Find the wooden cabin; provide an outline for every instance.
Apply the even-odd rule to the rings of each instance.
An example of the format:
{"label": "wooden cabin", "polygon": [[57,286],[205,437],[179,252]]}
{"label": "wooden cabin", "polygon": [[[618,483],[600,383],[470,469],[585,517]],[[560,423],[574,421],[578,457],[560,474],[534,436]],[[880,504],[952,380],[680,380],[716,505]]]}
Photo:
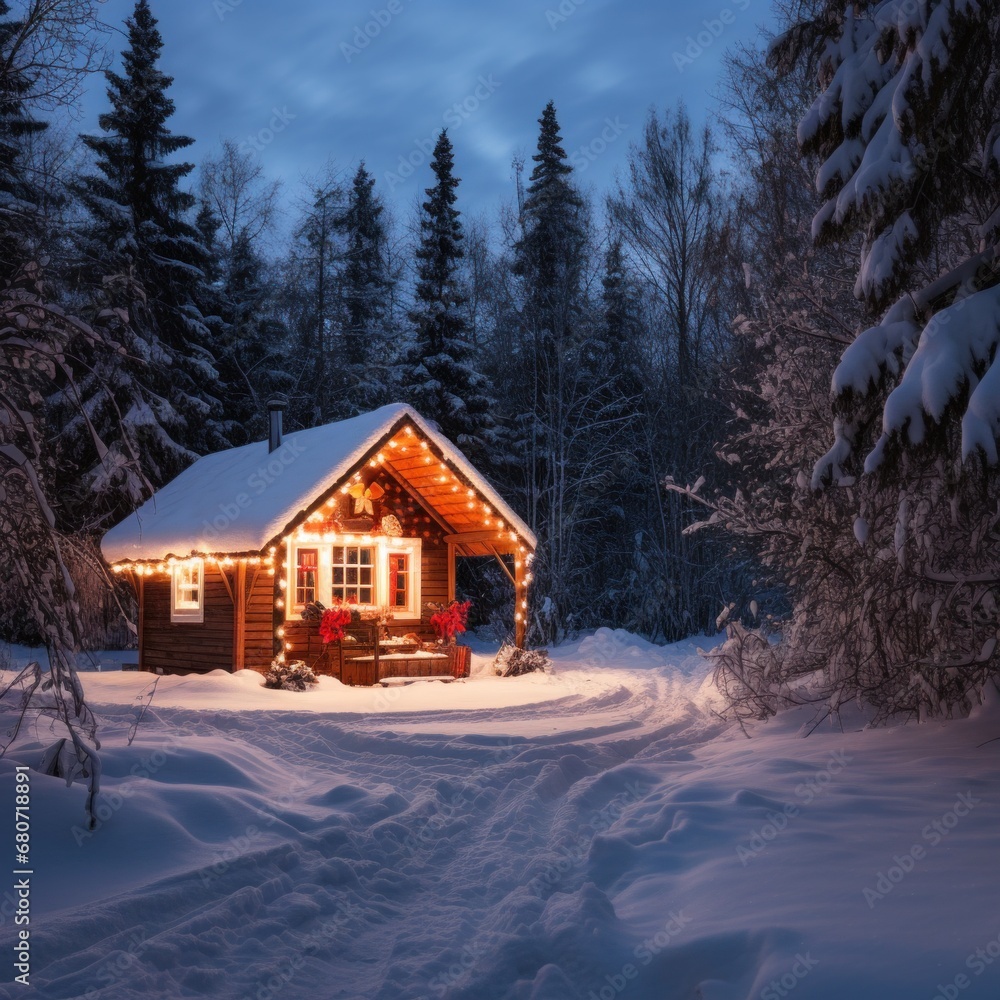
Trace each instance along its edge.
{"label": "wooden cabin", "polygon": [[[165,673],[206,672],[217,668],[266,670],[275,658],[299,659],[348,683],[372,683],[387,676],[427,671],[377,641],[388,633],[374,621],[390,617],[389,632],[434,639],[429,620],[434,608],[455,599],[456,559],[487,555],[500,561],[514,586],[515,642],[523,644],[530,569],[536,542],[531,531],[457,448],[407,405],[393,404],[350,419],[286,435],[282,431],[282,400],[270,402],[270,440],[203,456],[104,536],[101,549],[113,571],[132,580],[138,598],[139,669]],[[316,602],[329,607],[338,600],[357,610],[361,621],[342,644],[322,644],[314,615]]]}

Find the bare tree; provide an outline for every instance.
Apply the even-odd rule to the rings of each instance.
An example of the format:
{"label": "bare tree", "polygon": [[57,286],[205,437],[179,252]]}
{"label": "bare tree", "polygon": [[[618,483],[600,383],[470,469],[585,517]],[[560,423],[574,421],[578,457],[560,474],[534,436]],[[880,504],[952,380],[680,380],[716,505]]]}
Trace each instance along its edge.
{"label": "bare tree", "polygon": [[241,152],[237,143],[230,139],[224,139],[219,157],[207,159],[201,167],[201,195],[220,222],[225,239],[225,255],[231,259],[240,240],[254,247],[270,231],[278,212],[278,198],[282,182],[268,180],[258,159],[250,152]]}
{"label": "bare tree", "polygon": [[687,387],[696,374],[707,338],[718,329],[717,296],[713,293],[718,279],[711,252],[720,210],[719,178],[712,161],[716,148],[708,128],[696,134],[682,105],[662,119],[654,109],[649,114],[641,143],[631,146],[627,185],[621,185],[609,199],[609,213],[624,242],[634,267],[656,290],[666,308],[668,328],[664,333],[675,341],[677,382]]}
{"label": "bare tree", "polygon": [[109,56],[105,49],[107,37],[112,29],[98,18],[99,0],[23,0],[13,35],[0,57],[0,78],[15,73],[30,86],[21,99],[44,111],[62,107],[78,114],[75,106],[85,79],[92,73],[103,72],[109,64]]}

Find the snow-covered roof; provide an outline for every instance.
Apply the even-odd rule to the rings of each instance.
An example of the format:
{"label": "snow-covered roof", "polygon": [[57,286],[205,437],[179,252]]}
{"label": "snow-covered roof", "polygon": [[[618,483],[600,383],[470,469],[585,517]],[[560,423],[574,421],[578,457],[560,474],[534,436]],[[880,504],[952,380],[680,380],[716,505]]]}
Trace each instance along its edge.
{"label": "snow-covered roof", "polygon": [[338,422],[284,435],[282,446],[271,454],[266,440],[201,457],[104,536],[101,549],[108,562],[186,557],[194,553],[247,553],[260,551],[294,520],[334,488],[391,435],[401,422],[409,422],[441,455],[456,473],[464,477],[532,548],[537,544],[534,534],[460,451],[407,404],[389,404],[369,413]]}

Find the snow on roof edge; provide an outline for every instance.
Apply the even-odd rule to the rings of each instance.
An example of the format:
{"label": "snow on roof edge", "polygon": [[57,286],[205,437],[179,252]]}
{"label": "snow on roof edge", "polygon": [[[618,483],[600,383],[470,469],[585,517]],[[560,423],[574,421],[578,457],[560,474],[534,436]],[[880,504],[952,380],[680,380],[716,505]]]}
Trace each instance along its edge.
{"label": "snow on roof edge", "polygon": [[[266,440],[203,456],[163,487],[133,513],[105,534],[100,547],[107,562],[183,558],[196,553],[245,553],[261,551],[292,522],[332,488],[387,438],[396,424],[408,419],[441,453],[442,457],[466,478],[534,549],[537,545],[537,537],[460,450],[407,404],[393,403],[357,417],[291,433],[284,438],[283,446],[294,453],[278,478],[257,490],[257,497],[235,492],[243,481],[251,485],[268,457]],[[330,455],[333,460],[325,472],[312,463],[295,469],[295,452],[327,450],[341,442],[331,430],[355,423],[360,434],[356,442],[347,441],[348,451]],[[271,502],[262,506],[259,501],[266,494]]]}

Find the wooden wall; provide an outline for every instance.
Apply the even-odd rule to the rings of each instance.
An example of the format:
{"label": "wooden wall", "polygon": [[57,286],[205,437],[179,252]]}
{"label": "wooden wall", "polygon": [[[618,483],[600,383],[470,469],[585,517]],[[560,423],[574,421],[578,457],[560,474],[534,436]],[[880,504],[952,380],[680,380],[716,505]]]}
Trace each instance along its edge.
{"label": "wooden wall", "polygon": [[[422,545],[422,586],[421,599],[423,606],[429,602],[441,604],[446,603],[452,598],[449,592],[448,545],[442,540],[433,539],[429,540],[425,538]],[[423,607],[421,619],[421,631],[425,632],[429,637],[433,637],[433,630],[429,624],[430,611]]]}
{"label": "wooden wall", "polygon": [[233,604],[222,578],[220,567],[205,565],[205,610],[203,623],[170,623],[170,600],[171,582],[169,577],[149,577],[143,581],[144,598],[142,648],[144,670],[174,673],[205,672],[215,669],[231,670],[233,661],[233,637],[234,613]]}
{"label": "wooden wall", "polygon": [[[205,672],[214,669],[233,670],[234,610],[233,601],[221,575],[222,567],[205,564],[205,611],[203,623],[170,623],[170,579],[165,577],[150,577],[143,580],[144,598],[142,648],[143,669],[176,673]],[[244,663],[246,668],[265,671],[272,662],[275,618],[276,577],[270,576],[265,568],[247,567]],[[431,530],[423,526],[421,570],[421,601],[442,604],[449,600],[448,547],[436,525]],[[329,655],[319,638],[317,623],[293,620],[284,623],[287,641],[294,645],[289,657],[306,660],[321,672],[340,676],[339,657]],[[431,611],[423,606],[420,620],[396,619],[393,631],[414,630],[427,639],[434,638],[429,621]],[[229,585],[235,590],[235,568],[228,572]]]}
{"label": "wooden wall", "polygon": [[277,577],[269,575],[267,569],[261,567],[254,577],[254,568],[248,571],[245,643],[245,667],[249,669],[266,670],[270,665],[273,658],[275,597]]}

